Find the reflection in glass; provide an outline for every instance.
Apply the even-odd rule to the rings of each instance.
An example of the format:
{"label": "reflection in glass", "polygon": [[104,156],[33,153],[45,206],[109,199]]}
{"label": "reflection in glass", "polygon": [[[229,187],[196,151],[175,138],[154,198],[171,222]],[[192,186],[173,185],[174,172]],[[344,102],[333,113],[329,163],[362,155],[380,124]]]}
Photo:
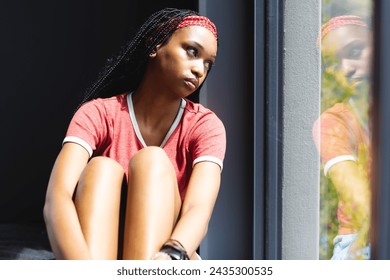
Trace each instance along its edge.
{"label": "reflection in glass", "polygon": [[[319,42],[321,46],[322,68],[321,114],[314,124],[313,129],[314,140],[320,153],[322,165],[321,180],[320,259],[370,259],[370,251],[368,238],[369,230],[370,204],[370,165],[371,158],[370,154],[369,93],[370,70],[372,51],[372,42],[370,26],[367,15],[358,15],[351,12],[361,11],[361,6],[357,9],[349,10],[353,5],[335,8],[330,1],[325,1],[323,12],[332,11],[333,14],[323,14],[324,23],[322,27]],[[344,15],[338,14],[334,11],[343,11]],[[365,5],[366,13],[370,12],[367,5]],[[349,5],[351,1],[345,1]],[[361,4],[368,2],[360,1]]]}

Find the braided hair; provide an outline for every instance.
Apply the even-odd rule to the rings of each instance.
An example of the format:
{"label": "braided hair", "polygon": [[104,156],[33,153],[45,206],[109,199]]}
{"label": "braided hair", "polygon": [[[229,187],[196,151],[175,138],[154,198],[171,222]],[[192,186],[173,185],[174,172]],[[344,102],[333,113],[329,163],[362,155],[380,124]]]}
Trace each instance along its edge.
{"label": "braided hair", "polygon": [[119,54],[107,60],[107,64],[100,73],[96,82],[91,85],[86,92],[84,97],[79,107],[86,102],[94,98],[101,97],[110,97],[126,91],[132,91],[136,89],[142,80],[146,67],[149,55],[158,45],[165,43],[185,17],[199,14],[195,11],[182,9],[170,8],[165,8],[151,15],[141,27],[133,39],[123,46]]}

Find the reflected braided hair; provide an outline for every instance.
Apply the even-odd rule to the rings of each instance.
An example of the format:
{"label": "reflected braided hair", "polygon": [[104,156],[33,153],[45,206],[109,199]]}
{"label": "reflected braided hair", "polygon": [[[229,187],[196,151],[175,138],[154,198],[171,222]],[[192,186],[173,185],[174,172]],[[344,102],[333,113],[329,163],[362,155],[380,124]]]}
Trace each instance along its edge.
{"label": "reflected braided hair", "polygon": [[174,33],[177,27],[185,17],[199,14],[196,11],[172,8],[165,8],[151,15],[141,27],[133,39],[126,44],[117,55],[107,60],[107,64],[100,73],[97,80],[87,91],[79,107],[86,102],[97,97],[110,97],[128,91],[132,91],[137,88],[143,77],[146,67],[149,55],[156,47],[157,45],[165,43],[170,36]]}

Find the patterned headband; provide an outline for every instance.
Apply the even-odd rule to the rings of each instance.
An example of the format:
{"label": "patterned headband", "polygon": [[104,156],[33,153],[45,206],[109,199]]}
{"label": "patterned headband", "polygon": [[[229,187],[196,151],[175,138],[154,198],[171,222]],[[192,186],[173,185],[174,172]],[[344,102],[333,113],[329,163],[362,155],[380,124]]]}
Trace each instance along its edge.
{"label": "patterned headband", "polygon": [[201,26],[206,28],[213,33],[213,34],[218,41],[218,37],[216,27],[207,17],[201,16],[187,16],[181,21],[177,27],[177,29],[189,26]]}
{"label": "patterned headband", "polygon": [[332,31],[343,26],[350,25],[358,26],[368,28],[368,25],[364,22],[362,18],[358,16],[349,15],[346,15],[342,16],[338,16],[333,18],[323,25],[322,24],[321,31],[321,39],[322,39]]}

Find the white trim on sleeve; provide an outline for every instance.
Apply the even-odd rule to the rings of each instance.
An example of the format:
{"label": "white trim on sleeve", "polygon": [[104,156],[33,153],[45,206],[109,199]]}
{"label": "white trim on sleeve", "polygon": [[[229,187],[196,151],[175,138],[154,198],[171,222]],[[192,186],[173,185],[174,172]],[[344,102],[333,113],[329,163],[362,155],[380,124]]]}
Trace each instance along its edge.
{"label": "white trim on sleeve", "polygon": [[345,161],[356,161],[356,158],[354,156],[350,155],[341,155],[343,156],[338,156],[334,158],[333,158],[327,162],[326,163],[324,167],[324,173],[326,177],[329,171],[331,167],[340,162]]}
{"label": "white trim on sleeve", "polygon": [[92,156],[93,152],[91,147],[87,142],[80,138],[73,136],[67,136],[69,137],[65,137],[64,141],[63,139],[63,144],[67,143],[65,142],[70,142],[75,143],[80,145],[84,148],[86,149],[89,154],[90,158]]}
{"label": "white trim on sleeve", "polygon": [[197,163],[205,161],[213,162],[219,165],[221,169],[221,173],[223,168],[223,163],[219,158],[212,156],[202,156],[197,158],[193,161],[193,166]]}

